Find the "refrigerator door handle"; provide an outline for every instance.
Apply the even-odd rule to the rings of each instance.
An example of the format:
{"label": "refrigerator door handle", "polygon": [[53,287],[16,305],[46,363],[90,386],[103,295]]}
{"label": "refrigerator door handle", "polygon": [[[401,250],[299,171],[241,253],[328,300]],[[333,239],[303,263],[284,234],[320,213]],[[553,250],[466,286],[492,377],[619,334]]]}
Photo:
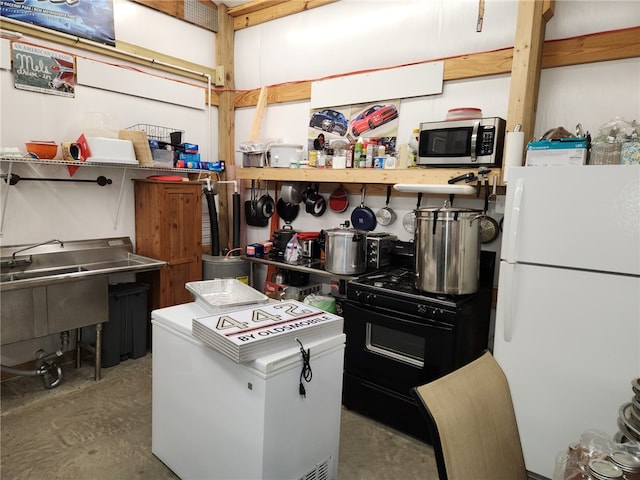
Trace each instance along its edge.
{"label": "refrigerator door handle", "polygon": [[516,256],[517,243],[518,239],[519,221],[522,205],[522,198],[524,187],[524,178],[518,178],[515,185],[513,201],[510,213],[510,219],[508,232],[506,232],[506,254],[505,258],[508,264],[512,264],[517,261]]}
{"label": "refrigerator door handle", "polygon": [[502,262],[500,268],[500,277],[496,310],[496,325],[503,324],[503,338],[506,343],[511,342],[513,335],[513,322],[515,298],[514,300],[516,290],[515,285],[515,272],[516,264]]}

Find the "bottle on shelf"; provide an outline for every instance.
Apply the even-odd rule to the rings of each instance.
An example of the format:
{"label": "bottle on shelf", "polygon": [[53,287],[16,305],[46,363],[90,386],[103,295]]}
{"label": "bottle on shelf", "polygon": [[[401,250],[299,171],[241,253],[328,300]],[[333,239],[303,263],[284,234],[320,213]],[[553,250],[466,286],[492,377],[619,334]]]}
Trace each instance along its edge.
{"label": "bottle on shelf", "polygon": [[361,167],[361,163],[360,163],[363,151],[363,142],[362,137],[359,137],[357,141],[354,146],[353,165],[354,168],[359,168]]}

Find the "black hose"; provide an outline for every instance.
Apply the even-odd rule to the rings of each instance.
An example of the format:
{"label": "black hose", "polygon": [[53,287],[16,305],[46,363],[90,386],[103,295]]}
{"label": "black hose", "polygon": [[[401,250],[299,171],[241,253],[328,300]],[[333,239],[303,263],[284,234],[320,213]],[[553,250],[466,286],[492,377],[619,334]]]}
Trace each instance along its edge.
{"label": "black hose", "polygon": [[[234,192],[232,196],[233,204],[233,239],[232,248],[235,249],[240,247],[240,195],[238,192]],[[239,255],[239,251],[233,254],[235,255]]]}
{"label": "black hose", "polygon": [[4,365],[0,365],[1,370],[6,373],[14,375],[23,376],[40,376],[45,374],[46,369],[42,368],[35,370],[27,370],[19,369],[12,367]]}
{"label": "black hose", "polygon": [[204,193],[206,197],[209,213],[210,226],[211,234],[211,251],[213,256],[220,256],[220,250],[219,229],[217,212],[215,200],[215,195],[213,191],[209,191],[205,189]]}

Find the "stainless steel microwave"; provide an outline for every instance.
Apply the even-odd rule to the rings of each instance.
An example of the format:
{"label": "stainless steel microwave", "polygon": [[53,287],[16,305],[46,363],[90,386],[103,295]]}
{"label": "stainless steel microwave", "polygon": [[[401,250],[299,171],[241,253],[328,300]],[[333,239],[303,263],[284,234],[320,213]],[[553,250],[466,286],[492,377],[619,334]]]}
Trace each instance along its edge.
{"label": "stainless steel microwave", "polygon": [[506,121],[498,117],[420,123],[417,164],[423,166],[463,167],[468,166],[501,166],[503,153]]}

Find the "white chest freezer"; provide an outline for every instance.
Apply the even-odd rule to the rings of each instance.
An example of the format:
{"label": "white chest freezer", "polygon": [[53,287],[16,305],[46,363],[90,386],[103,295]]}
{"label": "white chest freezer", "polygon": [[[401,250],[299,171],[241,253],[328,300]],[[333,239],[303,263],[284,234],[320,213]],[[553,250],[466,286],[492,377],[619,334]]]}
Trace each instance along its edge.
{"label": "white chest freezer", "polygon": [[293,339],[290,347],[246,363],[237,363],[193,337],[191,333],[192,319],[208,314],[198,304],[190,303],[152,311],[153,372],[152,377],[152,452],[183,480],[284,479],[335,479],[337,475],[345,334],[303,342],[305,349],[310,349],[311,382],[303,381],[307,396],[300,395],[299,388],[303,363],[299,345]]}

